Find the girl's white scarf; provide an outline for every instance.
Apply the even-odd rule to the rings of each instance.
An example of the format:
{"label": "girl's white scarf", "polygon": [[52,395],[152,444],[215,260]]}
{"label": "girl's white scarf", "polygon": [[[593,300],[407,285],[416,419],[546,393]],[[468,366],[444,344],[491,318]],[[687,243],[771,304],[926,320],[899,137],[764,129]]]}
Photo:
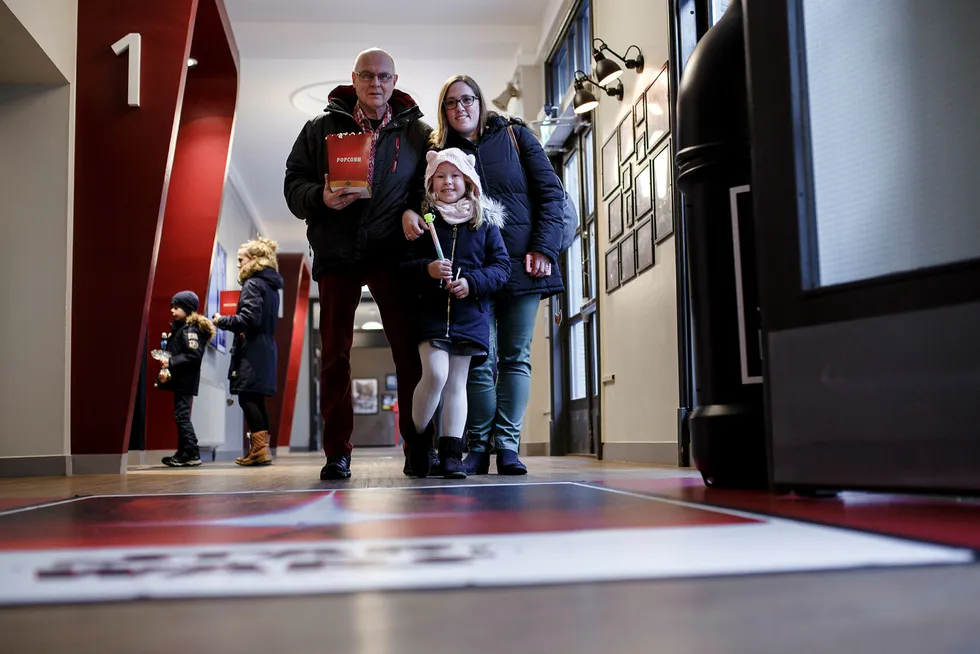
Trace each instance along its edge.
{"label": "girl's white scarf", "polygon": [[459,225],[467,222],[473,219],[474,215],[474,208],[472,202],[466,198],[462,198],[456,202],[449,204],[439,201],[435,201],[434,205],[445,222],[451,225]]}

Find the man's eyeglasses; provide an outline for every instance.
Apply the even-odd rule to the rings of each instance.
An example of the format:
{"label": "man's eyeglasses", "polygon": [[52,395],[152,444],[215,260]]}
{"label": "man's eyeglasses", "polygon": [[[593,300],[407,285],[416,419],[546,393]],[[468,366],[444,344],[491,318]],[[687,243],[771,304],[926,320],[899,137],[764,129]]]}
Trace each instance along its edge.
{"label": "man's eyeglasses", "polygon": [[395,78],[395,74],[384,72],[375,74],[374,72],[365,70],[359,72],[355,71],[355,75],[362,81],[373,81],[375,77],[383,84],[390,82]]}
{"label": "man's eyeglasses", "polygon": [[444,105],[448,111],[456,108],[459,103],[464,107],[471,107],[477,99],[475,96],[467,95],[456,99],[453,98],[444,100]]}

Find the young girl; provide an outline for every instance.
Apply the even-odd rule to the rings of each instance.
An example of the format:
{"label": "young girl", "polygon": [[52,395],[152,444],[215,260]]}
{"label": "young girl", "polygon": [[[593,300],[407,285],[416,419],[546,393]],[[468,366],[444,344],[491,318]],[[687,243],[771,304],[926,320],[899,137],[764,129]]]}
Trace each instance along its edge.
{"label": "young girl", "polygon": [[[412,417],[417,433],[432,439],[432,418],[441,399],[443,434],[438,443],[444,479],[466,478],[461,461],[467,407],[466,388],[470,366],[482,362],[489,352],[489,330],[488,307],[492,295],[503,288],[510,274],[510,263],[500,232],[505,220],[502,205],[483,195],[480,180],[475,169],[475,157],[453,148],[437,152],[428,152],[425,175],[426,209],[433,219],[429,234],[412,242],[405,267],[418,288],[417,323],[423,374],[413,396]],[[419,474],[413,458],[412,467]],[[423,473],[427,466],[418,465]]]}
{"label": "young girl", "polygon": [[269,444],[269,419],[264,399],[276,395],[277,361],[277,348],[275,337],[280,301],[279,292],[283,287],[283,280],[279,273],[276,253],[278,244],[262,237],[243,243],[238,252],[239,278],[242,288],[234,316],[214,315],[214,326],[235,333],[229,376],[231,393],[238,396],[250,434],[250,451],[246,456],[237,458],[236,463],[243,466],[268,465],[272,460]]}

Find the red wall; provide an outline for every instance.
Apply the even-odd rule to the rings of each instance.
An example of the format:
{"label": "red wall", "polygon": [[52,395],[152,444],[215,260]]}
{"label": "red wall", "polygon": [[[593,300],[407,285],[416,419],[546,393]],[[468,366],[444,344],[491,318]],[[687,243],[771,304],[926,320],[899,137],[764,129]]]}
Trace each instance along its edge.
{"label": "red wall", "polygon": [[[75,177],[71,338],[71,449],[73,454],[120,454],[126,451],[133,413],[135,391],[155,274],[170,284],[170,250],[163,239],[168,187],[174,203],[166,213],[167,221],[177,207],[188,205],[192,153],[212,152],[201,135],[219,133],[218,127],[189,129],[188,147],[178,146],[178,126],[182,136],[190,118],[180,119],[195,21],[199,17],[198,39],[214,49],[217,43],[237,59],[221,0],[81,0],[78,10]],[[115,56],[110,46],[133,31],[142,35],[141,107],[127,105],[128,55]],[[192,77],[188,84],[189,97],[197,98],[184,109],[191,116],[202,117],[206,107],[227,106],[227,85],[216,83],[213,103],[206,89],[198,91]],[[205,197],[209,207],[220,197],[221,180],[209,182]],[[214,225],[192,234],[194,253],[208,231],[213,245]],[[192,280],[186,287],[204,290],[210,258],[209,244],[202,284]],[[189,264],[183,259],[172,264],[174,268]],[[196,280],[197,262],[192,265]]]}
{"label": "red wall", "polygon": [[[191,290],[198,294],[201,303],[200,312],[206,316],[206,297],[231,143],[238,84],[236,57],[229,45],[231,34],[225,32],[220,12],[213,0],[201,0],[190,55],[199,61],[198,65],[188,69],[177,143],[160,241],[156,271],[151,292],[149,316],[150,350],[158,346],[160,332],[169,330],[171,297],[181,290]],[[176,448],[177,436],[170,393],[152,388],[160,365],[151,359],[147,363],[146,450],[171,450]]]}
{"label": "red wall", "polygon": [[310,272],[305,256],[301,254],[283,254],[278,257],[280,272],[284,280],[283,318],[278,324],[276,336],[278,355],[277,386],[278,392],[269,405],[271,447],[289,446],[295,408],[300,366],[305,353],[303,348],[309,306]]}

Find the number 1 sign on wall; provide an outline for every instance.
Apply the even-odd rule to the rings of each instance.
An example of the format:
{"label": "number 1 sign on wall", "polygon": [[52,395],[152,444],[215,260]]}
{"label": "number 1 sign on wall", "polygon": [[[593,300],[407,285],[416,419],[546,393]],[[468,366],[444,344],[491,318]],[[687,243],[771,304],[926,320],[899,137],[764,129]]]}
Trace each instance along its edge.
{"label": "number 1 sign on wall", "polygon": [[113,51],[117,56],[129,52],[128,89],[128,105],[132,107],[140,107],[140,101],[141,46],[142,42],[140,33],[130,33],[111,46]]}

